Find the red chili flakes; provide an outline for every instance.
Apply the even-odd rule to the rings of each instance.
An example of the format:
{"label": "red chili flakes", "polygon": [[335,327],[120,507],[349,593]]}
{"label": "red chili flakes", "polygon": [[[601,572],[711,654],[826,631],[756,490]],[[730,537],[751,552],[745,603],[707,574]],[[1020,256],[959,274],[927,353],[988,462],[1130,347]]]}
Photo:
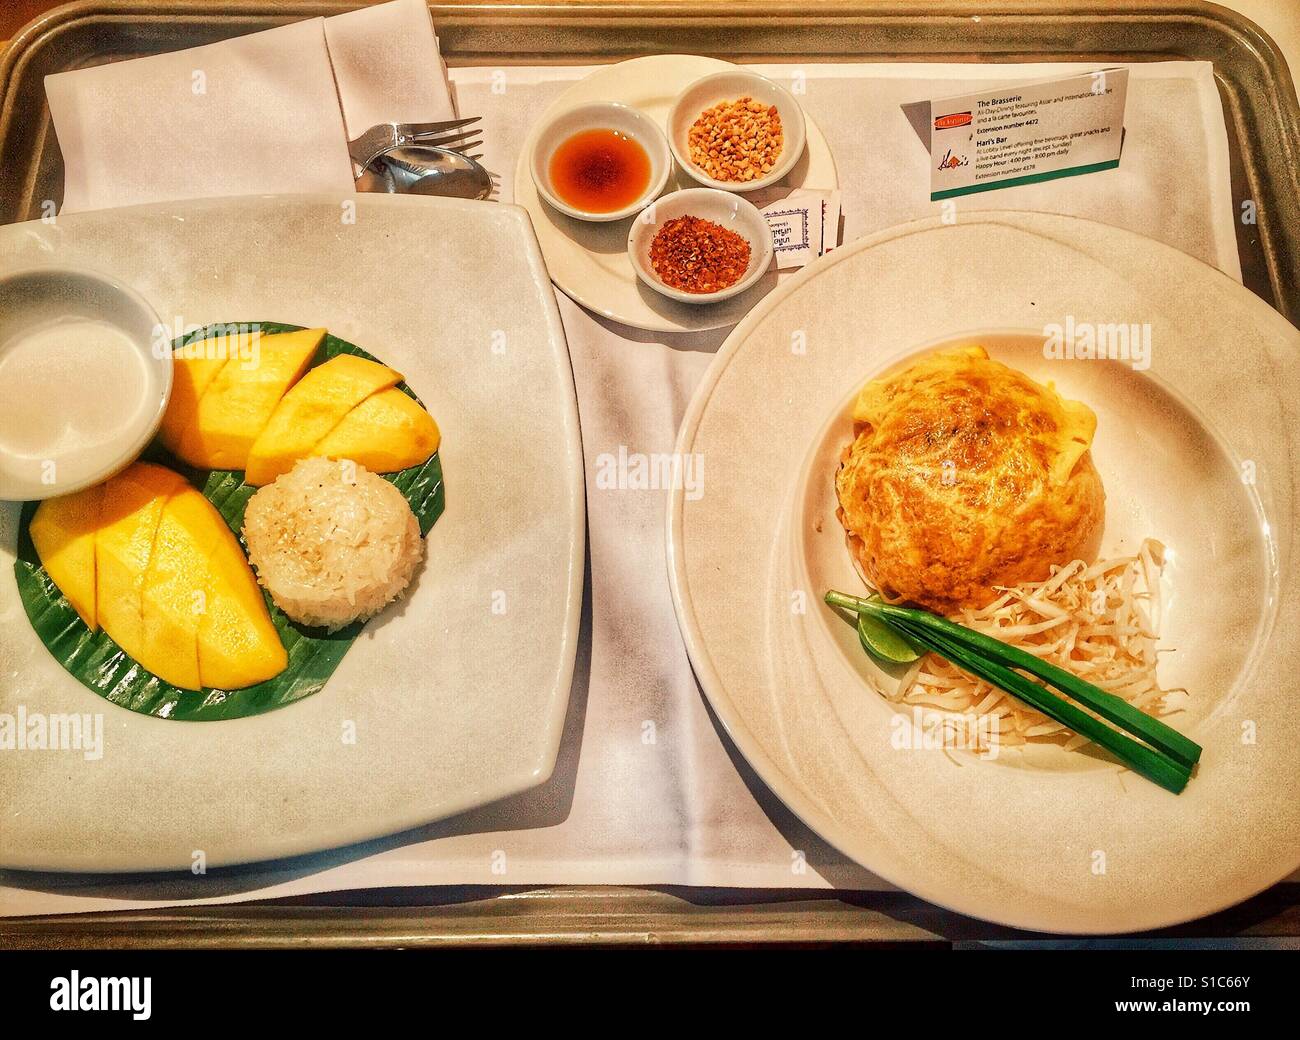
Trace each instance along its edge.
{"label": "red chili flakes", "polygon": [[650,249],[651,264],[656,273],[667,286],[689,293],[713,293],[733,285],[743,277],[749,265],[751,248],[744,237],[714,222],[687,215],[668,220],[653,238]]}

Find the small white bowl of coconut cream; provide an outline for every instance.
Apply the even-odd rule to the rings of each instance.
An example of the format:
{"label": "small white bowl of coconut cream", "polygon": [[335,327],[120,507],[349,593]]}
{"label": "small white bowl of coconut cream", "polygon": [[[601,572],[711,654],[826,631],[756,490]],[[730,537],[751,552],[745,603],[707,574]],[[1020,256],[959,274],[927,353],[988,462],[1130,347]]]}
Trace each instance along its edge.
{"label": "small white bowl of coconut cream", "polygon": [[157,433],[172,387],[172,354],[156,312],[138,293],[114,278],[86,270],[47,266],[0,275],[0,434],[0,500],[19,501],[55,497],[98,483],[133,461]]}

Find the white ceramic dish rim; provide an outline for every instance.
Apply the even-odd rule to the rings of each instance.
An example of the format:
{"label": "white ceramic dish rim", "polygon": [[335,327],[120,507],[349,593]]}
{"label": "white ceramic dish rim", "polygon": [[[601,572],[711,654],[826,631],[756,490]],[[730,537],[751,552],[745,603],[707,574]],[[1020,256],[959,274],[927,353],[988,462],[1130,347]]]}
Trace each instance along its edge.
{"label": "white ceramic dish rim", "polygon": [[[650,117],[632,106],[619,102],[584,102],[556,113],[543,123],[534,137],[529,152],[529,165],[534,185],[545,202],[564,214],[580,220],[603,223],[622,220],[644,209],[660,195],[673,171],[673,153],[666,136]],[[659,175],[650,181],[645,191],[632,203],[620,209],[607,212],[596,212],[582,209],[565,202],[552,192],[543,169],[543,153],[549,159],[561,142],[555,142],[554,147],[548,147],[547,133],[555,124],[585,110],[595,113],[617,109],[622,119],[637,125],[645,136],[639,143],[644,147],[652,163],[658,161]],[[593,117],[587,129],[608,129],[608,122]]]}
{"label": "white ceramic dish rim", "polygon": [[[171,396],[174,370],[150,349],[145,352],[159,379],[158,400],[153,413],[118,459],[83,478],[57,487],[57,495],[70,494],[107,479],[123,469],[136,459],[158,431]],[[57,276],[69,275],[96,281],[110,288],[150,318],[155,329],[162,325],[154,307],[135,289],[113,275],[86,265],[64,265],[51,262],[13,270],[0,275],[0,281],[35,276]],[[55,497],[49,494],[40,497]]]}
{"label": "white ceramic dish rim", "polygon": [[[671,108],[668,118],[667,142],[673,156],[686,174],[703,186],[734,193],[747,193],[765,188],[785,177],[801,157],[806,146],[806,129],[807,117],[797,99],[784,87],[765,76],[738,66],[735,71],[720,71],[703,77],[693,82],[681,91]],[[725,78],[747,79],[760,82],[788,104],[790,110],[798,113],[797,148],[786,147],[776,165],[768,174],[748,182],[720,181],[708,176],[681,151],[676,141],[673,129],[678,120],[679,111],[690,93],[704,84]],[[788,127],[783,127],[788,145],[790,133]]]}
{"label": "white ceramic dish rim", "polygon": [[[708,304],[728,299],[741,293],[757,282],[767,271],[772,261],[773,249],[771,231],[760,211],[748,199],[715,189],[698,187],[683,189],[666,195],[656,201],[655,206],[690,195],[692,199],[716,198],[726,195],[726,206],[736,205],[747,214],[748,222],[765,233],[758,236],[762,239],[761,261],[753,262],[742,278],[732,285],[712,293],[690,293],[675,289],[662,282],[642,258],[640,248],[649,232],[646,224],[639,220],[633,222],[628,234],[628,255],[634,269],[643,282],[653,289],[672,299],[691,304]],[[750,236],[746,235],[753,251],[755,244]]]}
{"label": "white ceramic dish rim", "polygon": [[[564,595],[564,635],[558,651],[559,665],[536,765],[500,776],[495,784],[456,796],[437,798],[400,814],[390,814],[379,827],[359,819],[342,819],[330,827],[318,827],[308,836],[278,836],[243,854],[208,859],[208,866],[244,866],[326,851],[398,834],[515,795],[546,783],[554,772],[567,715],[576,662],[583,598],[586,544],[586,500],[585,467],[576,389],[570,360],[567,379],[560,379],[565,424],[572,432],[572,444],[565,445],[571,458],[574,513]],[[372,193],[347,197],[366,205],[408,207],[412,201],[471,212],[482,205],[514,212],[524,231],[528,266],[541,286],[550,287],[548,272],[527,211],[518,205],[445,198],[411,197]],[[84,873],[87,866],[1,848],[0,868],[58,873]],[[175,861],[120,859],[101,851],[96,862],[95,872],[108,874],[169,872],[178,869]],[[158,719],[131,713],[137,723],[153,726],[217,726],[250,728],[274,717],[284,717],[300,705],[290,704],[272,713],[215,723],[187,723]],[[153,203],[115,209],[115,216],[157,211],[168,207],[222,209],[238,201],[225,196],[171,203]],[[542,292],[547,337],[569,356],[567,340],[553,292]],[[265,194],[249,197],[276,204],[320,203],[339,206],[339,196],[318,193],[286,195]],[[113,704],[105,710],[126,711]]]}
{"label": "white ceramic dish rim", "polygon": [[[847,857],[871,870],[885,881],[952,912],[980,917],[979,911],[954,899],[951,893],[927,882],[917,883],[859,859],[833,838],[842,827],[804,796],[753,735],[731,698],[708,650],[697,637],[700,628],[687,588],[682,532],[684,496],[680,489],[671,490],[665,516],[666,558],[670,590],[681,634],[694,672],[724,731],[763,781],[798,819]],[[703,377],[684,414],[675,446],[676,453],[690,452],[699,421],[725,368],[755,327],[765,320],[769,313],[821,271],[881,242],[934,228],[934,218],[924,218],[879,231],[814,262],[765,297],[730,333]],[[1293,863],[1253,891],[1234,893],[1212,908],[1196,910],[1196,918],[1231,908],[1289,877],[1299,864]],[[1175,926],[1191,919],[1187,914],[1175,913],[1142,924],[1144,930]],[[1058,934],[1100,935],[1117,933],[1114,927],[1059,929]],[[1005,216],[1013,219],[1027,215],[1016,211],[988,210],[970,214],[971,218]],[[1266,617],[1261,639],[1267,639],[1273,620]],[[1072,217],[1080,226],[1097,222]],[[989,917],[985,919],[1001,924],[1008,923]]]}

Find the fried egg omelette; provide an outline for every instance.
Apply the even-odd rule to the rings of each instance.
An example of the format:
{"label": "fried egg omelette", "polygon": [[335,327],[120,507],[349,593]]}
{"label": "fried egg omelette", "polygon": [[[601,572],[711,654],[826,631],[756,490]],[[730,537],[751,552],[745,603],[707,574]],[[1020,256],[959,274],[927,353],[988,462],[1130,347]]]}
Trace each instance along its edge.
{"label": "fried egg omelette", "polygon": [[1090,454],[1097,418],[1085,404],[1062,399],[1050,383],[1046,387],[990,357],[980,345],[931,353],[900,372],[866,384],[854,408],[854,439],[844,452],[836,480],[840,519],[865,578],[887,597],[915,602],[945,614],[967,607],[981,608],[997,596],[996,587],[1047,579],[1053,565],[1063,565],[1095,550],[1104,520],[1105,494]]}

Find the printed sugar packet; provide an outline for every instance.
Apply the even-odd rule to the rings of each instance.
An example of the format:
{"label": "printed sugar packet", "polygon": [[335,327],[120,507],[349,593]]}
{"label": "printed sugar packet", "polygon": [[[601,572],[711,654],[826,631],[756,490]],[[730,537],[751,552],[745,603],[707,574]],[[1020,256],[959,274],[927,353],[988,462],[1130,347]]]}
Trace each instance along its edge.
{"label": "printed sugar packet", "polygon": [[794,269],[804,266],[838,245],[841,204],[839,190],[771,188],[751,193],[747,196],[765,216],[773,234],[774,254],[778,270]]}

